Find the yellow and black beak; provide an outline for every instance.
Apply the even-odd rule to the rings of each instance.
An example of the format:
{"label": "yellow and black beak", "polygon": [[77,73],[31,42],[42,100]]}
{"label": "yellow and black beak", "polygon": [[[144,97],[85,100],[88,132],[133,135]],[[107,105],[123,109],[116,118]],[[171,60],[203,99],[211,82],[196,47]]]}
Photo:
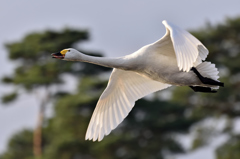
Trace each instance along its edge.
{"label": "yellow and black beak", "polygon": [[58,53],[54,53],[50,54],[52,55],[52,58],[60,59],[64,59],[65,55],[66,54],[61,54],[60,52]]}
{"label": "yellow and black beak", "polygon": [[65,55],[69,50],[67,49],[65,49],[63,50],[58,53],[54,53],[50,54],[52,55],[52,58],[63,59],[64,59]]}

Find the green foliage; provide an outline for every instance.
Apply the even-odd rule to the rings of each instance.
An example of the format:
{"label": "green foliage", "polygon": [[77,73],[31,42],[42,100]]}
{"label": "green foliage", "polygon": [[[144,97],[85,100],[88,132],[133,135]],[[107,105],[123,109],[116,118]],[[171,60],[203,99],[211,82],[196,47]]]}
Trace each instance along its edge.
{"label": "green foliage", "polygon": [[192,142],[192,145],[191,150],[194,150],[200,147],[204,146],[208,144],[211,138],[214,134],[214,128],[213,128],[206,126],[199,126],[196,131],[195,136]]}
{"label": "green foliage", "polygon": [[20,132],[19,132],[12,137],[8,144],[8,151],[2,155],[1,154],[0,159],[33,159],[33,155],[32,151],[33,143],[32,144],[33,139],[33,135],[31,130],[24,130]]}
{"label": "green foliage", "polygon": [[[207,59],[215,63],[219,69],[220,67],[221,76],[220,80],[225,82],[225,87],[219,90],[217,94],[211,96],[211,99],[207,96],[199,98],[200,100],[204,100],[204,108],[209,116],[218,115],[216,116],[224,115],[228,117],[231,121],[240,116],[239,102],[240,98],[239,90],[240,86],[239,70],[240,56],[240,17],[235,18],[228,18],[224,23],[213,26],[210,25],[200,31],[199,30],[192,33],[201,40],[205,45],[209,49],[210,53]],[[230,139],[216,150],[217,159],[235,159],[240,158],[239,148],[240,142],[239,137],[235,137],[231,135],[232,133],[231,125],[228,121],[225,131],[223,132],[229,134]]]}
{"label": "green foliage", "polygon": [[16,68],[15,75],[14,81],[13,79],[14,84],[18,84],[22,85],[26,88],[29,89],[35,86],[48,85],[52,84],[53,83],[58,83],[61,81],[59,77],[61,70],[62,69],[56,66],[58,66],[57,63],[50,62],[43,65],[41,65],[37,64],[33,65],[29,68],[24,68],[24,66]]}
{"label": "green foliage", "polygon": [[180,143],[179,143],[173,138],[175,132],[186,132],[191,125],[198,120],[187,117],[183,117],[185,106],[175,106],[166,102],[162,102],[158,100],[154,101],[140,100],[136,103],[137,107],[132,110],[132,111],[122,124],[101,142],[84,141],[86,131],[89,121],[98,99],[85,94],[85,92],[80,92],[75,95],[68,95],[60,99],[55,106],[55,114],[54,118],[50,119],[47,129],[49,135],[48,138],[50,142],[46,147],[44,158],[56,158],[63,159],[79,157],[88,159],[93,158],[104,159],[109,158],[143,158],[163,158],[164,151],[171,153],[179,153],[184,151]]}
{"label": "green foliage", "polygon": [[14,93],[5,94],[2,98],[2,102],[5,103],[5,104],[10,102],[16,99],[18,95],[16,92],[12,92]]}
{"label": "green foliage", "polygon": [[8,84],[13,82],[13,79],[10,77],[5,77],[2,79],[2,83],[3,82]]}
{"label": "green foliage", "polygon": [[240,155],[240,136],[238,135],[239,136],[234,136],[227,141],[226,143],[221,146],[216,150],[217,158],[218,159],[239,159]]}
{"label": "green foliage", "polygon": [[[10,59],[18,62],[18,66],[15,70],[14,74],[10,76],[2,78],[2,81],[7,84],[12,84],[19,88],[18,90],[24,89],[30,91],[35,90],[39,88],[45,88],[47,92],[46,98],[42,101],[41,105],[44,107],[48,101],[52,101],[57,98],[68,97],[69,100],[62,103],[68,105],[74,105],[73,101],[77,100],[82,103],[89,98],[85,94],[79,95],[83,98],[78,98],[77,94],[76,96],[71,96],[67,93],[59,91],[52,93],[48,91],[50,86],[58,84],[59,85],[63,83],[61,76],[64,74],[67,74],[78,77],[82,77],[83,82],[85,78],[91,79],[92,78],[83,76],[95,76],[102,72],[110,71],[110,69],[95,65],[90,65],[85,63],[75,62],[69,62],[53,59],[51,57],[51,53],[62,50],[62,49],[77,46],[78,43],[84,41],[88,39],[88,32],[85,30],[66,29],[59,32],[49,30],[44,32],[34,33],[29,34],[19,42],[15,42],[6,44],[6,46],[9,52],[9,57]],[[16,149],[17,140],[12,140],[14,144],[10,144],[8,149],[6,153],[1,156],[4,159],[21,158],[21,156],[17,157],[18,153],[15,153],[14,149]],[[14,93],[5,95],[2,100],[4,103],[10,102],[15,100],[19,92],[14,92]],[[31,147],[22,152],[24,154],[22,158],[32,158],[32,152],[33,150],[32,141],[30,142]],[[90,92],[96,91],[102,84],[95,80],[93,83],[97,83]],[[47,138],[47,140],[44,140],[43,147],[47,147],[50,142],[52,138]],[[102,56],[101,54],[82,51],[93,56]],[[42,137],[49,136],[46,134],[52,131],[46,131],[47,133],[44,132]],[[23,141],[27,140],[24,135],[20,136]],[[71,142],[75,140],[74,138],[71,138]],[[50,128],[46,128],[46,130],[51,130]],[[31,153],[27,153],[29,149]],[[90,81],[89,85],[93,84]],[[32,131],[30,136],[32,137]],[[77,122],[74,124],[77,125]],[[57,138],[53,138],[57,140]],[[60,148],[56,147],[58,149]]]}
{"label": "green foliage", "polygon": [[201,31],[192,33],[201,40],[209,50],[210,53],[207,60],[211,61],[216,64],[217,67],[220,68],[221,78],[219,79],[225,83],[225,88],[219,90],[217,94],[210,97],[212,98],[203,97],[207,102],[208,108],[214,109],[216,110],[211,112],[222,114],[226,114],[231,117],[236,117],[240,115],[240,111],[238,108],[238,104],[235,104],[240,100],[239,88],[240,84],[239,73],[240,51],[240,18],[236,18],[232,19],[228,18],[225,23],[219,24],[215,26],[209,26]]}
{"label": "green foliage", "polygon": [[[87,30],[82,30],[66,29],[59,32],[49,30],[44,32],[34,33],[29,34],[19,42],[15,42],[6,44],[6,46],[9,52],[9,58],[12,60],[18,60],[20,64],[15,70],[15,74],[9,77],[5,77],[1,80],[5,83],[19,85],[28,90],[32,90],[33,88],[37,88],[43,86],[47,87],[53,84],[59,84],[62,82],[61,75],[65,73],[74,73],[75,76],[86,75],[94,75],[105,71],[109,71],[109,68],[77,62],[67,62],[60,60],[52,59],[50,54],[61,50],[65,48],[74,47],[80,42],[87,40],[89,36]],[[98,53],[95,53],[85,52],[94,56],[102,56]]]}
{"label": "green foliage", "polygon": [[72,29],[65,29],[64,31],[58,32],[50,30],[46,31],[42,33],[32,33],[27,35],[21,42],[17,42],[9,44],[6,44],[7,49],[9,50],[9,58],[14,60],[19,59],[27,60],[30,62],[35,62],[40,60],[38,59],[49,57],[49,53],[52,53],[69,47],[72,46],[78,42],[80,42],[88,39],[89,36],[87,31],[85,30],[81,31]]}

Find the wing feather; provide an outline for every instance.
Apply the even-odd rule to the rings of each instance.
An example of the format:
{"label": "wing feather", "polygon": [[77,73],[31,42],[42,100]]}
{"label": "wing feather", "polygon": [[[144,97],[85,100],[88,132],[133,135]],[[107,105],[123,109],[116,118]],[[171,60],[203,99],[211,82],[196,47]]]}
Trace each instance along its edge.
{"label": "wing feather", "polygon": [[163,23],[166,28],[167,31],[164,37],[162,37],[166,39],[170,37],[170,38],[172,42],[176,57],[179,69],[187,72],[197,63],[199,64],[199,60],[198,58],[199,56],[201,60],[205,60],[208,54],[208,50],[207,49],[201,42],[188,32],[171,23],[164,20]]}
{"label": "wing feather", "polygon": [[85,139],[96,141],[96,140],[100,141],[103,139],[104,135],[108,135],[111,131],[119,125],[132,109],[135,103],[135,101],[149,94],[159,90],[167,88],[172,85],[162,83],[149,79],[138,74],[134,72],[120,70],[118,69],[114,69],[109,80],[108,86],[104,91],[99,100],[93,114],[89,125],[87,131]]}

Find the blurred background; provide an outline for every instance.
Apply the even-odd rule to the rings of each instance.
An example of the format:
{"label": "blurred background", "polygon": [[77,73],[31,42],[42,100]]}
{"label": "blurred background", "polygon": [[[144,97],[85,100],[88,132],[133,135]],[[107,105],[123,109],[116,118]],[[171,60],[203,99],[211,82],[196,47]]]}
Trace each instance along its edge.
{"label": "blurred background", "polygon": [[[16,1],[1,1],[0,10],[1,29],[0,34],[0,82],[0,159],[124,159],[203,159],[240,159],[240,105],[239,100],[240,76],[239,72],[240,56],[240,0],[221,1],[217,0],[183,1],[132,0],[112,1],[108,0],[96,1],[91,0],[85,1],[80,0],[58,1],[32,1],[28,0]],[[76,62],[68,62],[52,59],[50,54],[66,48],[73,47],[89,55],[115,57],[130,54],[145,45],[160,39],[165,33],[165,27],[161,24],[162,20],[167,20],[189,31],[194,35],[209,49],[210,53],[207,60],[215,63],[220,72],[220,80],[225,83],[225,87],[220,89],[216,94],[195,93],[187,87],[175,87],[155,93],[136,102],[135,106],[128,116],[119,126],[100,142],[85,141],[84,137],[91,116],[100,95],[106,86],[111,69],[89,64]]]}

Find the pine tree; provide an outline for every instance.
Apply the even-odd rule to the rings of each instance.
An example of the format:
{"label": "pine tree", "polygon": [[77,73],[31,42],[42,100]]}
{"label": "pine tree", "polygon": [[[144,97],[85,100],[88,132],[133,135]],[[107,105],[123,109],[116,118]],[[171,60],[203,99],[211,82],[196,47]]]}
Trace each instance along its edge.
{"label": "pine tree", "polygon": [[[47,104],[54,100],[57,94],[61,93],[60,89],[55,92],[51,91],[51,87],[54,85],[59,85],[63,84],[62,75],[67,73],[74,74],[76,76],[87,74],[97,73],[103,71],[107,71],[108,69],[98,66],[90,65],[82,63],[70,63],[64,64],[64,62],[59,60],[52,60],[50,54],[54,52],[62,50],[62,49],[77,45],[77,44],[87,40],[89,36],[87,31],[83,30],[66,29],[59,32],[54,31],[50,30],[44,32],[34,33],[29,34],[23,39],[19,42],[14,42],[5,45],[9,53],[9,57],[11,60],[19,62],[18,66],[15,70],[14,74],[8,77],[3,77],[3,82],[10,84],[15,85],[16,89],[15,91],[9,94],[5,95],[2,99],[3,102],[6,103],[16,100],[18,96],[24,93],[32,93],[36,92],[40,89],[44,89],[45,96],[43,99],[39,99],[40,103],[39,104],[40,110],[38,114],[38,121],[35,129],[33,135],[33,153],[36,158],[41,157],[43,144],[42,137],[42,128],[44,120],[44,114]],[[101,55],[96,53],[92,55],[99,56]]]}
{"label": "pine tree", "polygon": [[[28,35],[20,42],[6,45],[9,51],[10,59],[22,61],[21,65],[16,69],[13,76],[4,78],[5,82],[15,84],[19,88],[32,92],[36,89],[43,87],[49,90],[49,102],[54,103],[54,116],[49,119],[45,119],[42,136],[42,158],[47,159],[76,159],[80,158],[89,159],[121,159],[136,158],[140,159],[151,158],[157,158],[161,159],[168,155],[186,152],[182,145],[176,137],[180,134],[188,134],[190,128],[200,121],[211,118],[217,119],[223,116],[228,117],[230,123],[239,116],[239,96],[238,89],[239,85],[238,70],[240,46],[240,18],[228,19],[224,23],[213,26],[209,25],[205,28],[200,29],[192,32],[210,51],[207,61],[215,63],[221,74],[221,80],[227,85],[215,94],[194,93],[189,87],[174,87],[172,92],[168,92],[169,90],[159,92],[159,94],[168,94],[170,100],[164,100],[156,94],[152,100],[142,99],[136,102],[134,107],[122,124],[121,124],[100,142],[85,141],[84,138],[90,118],[100,95],[108,83],[103,77],[103,72],[110,70],[105,68],[89,64],[74,62],[69,62],[49,59],[50,53],[73,46],[77,46],[76,43],[87,39],[88,35],[86,31],[66,30],[59,32],[49,31],[42,33],[36,33]],[[237,134],[232,131],[230,124],[226,124],[226,130],[218,132],[212,127],[200,127],[197,131],[197,135],[193,142],[192,149],[195,149],[208,143],[215,134],[228,134],[231,138],[215,152],[218,159],[232,159],[239,158],[238,146],[240,142]],[[3,159],[11,159],[20,158],[29,159],[34,158],[31,149],[33,131],[22,131],[13,136],[9,143],[8,149],[0,158]],[[66,73],[79,79],[77,88],[75,93],[70,93],[58,91],[53,93],[50,88],[53,85],[61,85],[61,75]],[[15,92],[5,97],[3,101],[10,101],[19,95]]]}

